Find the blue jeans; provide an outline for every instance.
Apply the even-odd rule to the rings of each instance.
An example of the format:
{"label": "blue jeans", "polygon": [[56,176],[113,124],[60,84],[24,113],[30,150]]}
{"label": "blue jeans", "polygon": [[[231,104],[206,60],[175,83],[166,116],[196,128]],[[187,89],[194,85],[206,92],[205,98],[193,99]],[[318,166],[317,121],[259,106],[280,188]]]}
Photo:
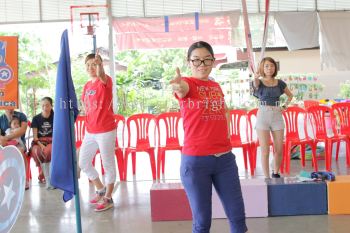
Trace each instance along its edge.
{"label": "blue jeans", "polygon": [[245,213],[237,166],[235,160],[235,156],[230,152],[219,157],[215,157],[214,155],[204,156],[192,156],[182,155],[180,171],[181,180],[184,187],[192,210],[193,222],[192,233],[209,233],[210,231],[212,215],[212,184],[214,186],[222,203],[230,225],[231,233],[243,233],[247,231],[247,228],[245,220]]}

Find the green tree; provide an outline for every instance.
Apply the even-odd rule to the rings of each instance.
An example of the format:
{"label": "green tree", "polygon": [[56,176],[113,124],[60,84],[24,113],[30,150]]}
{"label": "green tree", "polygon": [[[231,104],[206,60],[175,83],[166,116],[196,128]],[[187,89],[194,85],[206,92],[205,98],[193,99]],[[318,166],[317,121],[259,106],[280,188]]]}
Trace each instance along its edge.
{"label": "green tree", "polygon": [[340,97],[345,99],[349,99],[350,97],[350,81],[349,80],[345,81],[346,82],[340,84]]}
{"label": "green tree", "polygon": [[144,112],[159,113],[167,110],[176,104],[176,101],[173,96],[168,83],[174,76],[176,67],[179,67],[184,75],[189,73],[185,58],[185,49],[163,49],[161,50],[154,50],[145,52],[133,51],[127,51],[119,53],[116,58],[124,63],[128,64],[127,71],[117,73],[116,80],[118,91],[118,113],[126,115],[130,115],[139,112]]}
{"label": "green tree", "polygon": [[87,74],[84,62],[86,54],[82,54],[74,58],[73,56],[71,59],[71,67],[72,77],[74,84],[74,86],[79,105],[79,109],[82,110],[81,96],[82,94],[83,88],[85,84],[88,80],[89,78]]}
{"label": "green tree", "polygon": [[[40,39],[34,35],[30,34],[19,34],[19,77],[20,89],[21,93],[20,96],[20,100],[24,107],[23,111],[30,117],[34,116],[37,112],[38,106],[38,92],[44,90],[52,90],[53,79],[51,70],[54,68],[54,64],[52,63],[52,59],[42,48],[42,43]],[[52,91],[48,92],[52,94]]]}
{"label": "green tree", "polygon": [[42,43],[40,39],[34,35],[30,34],[8,33],[2,32],[0,35],[5,36],[18,36],[18,60],[19,68],[18,72],[19,86],[19,99],[21,110],[27,114],[29,118],[36,114],[37,110],[38,96],[38,92],[52,89],[51,85],[52,83],[52,78],[50,78],[50,70],[55,66],[53,66],[51,57],[42,49]]}

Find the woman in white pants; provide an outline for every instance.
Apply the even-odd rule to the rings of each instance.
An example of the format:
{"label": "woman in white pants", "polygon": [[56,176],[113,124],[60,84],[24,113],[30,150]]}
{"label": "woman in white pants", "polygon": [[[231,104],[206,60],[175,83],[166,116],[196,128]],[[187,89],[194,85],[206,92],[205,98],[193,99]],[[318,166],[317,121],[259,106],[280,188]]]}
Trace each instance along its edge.
{"label": "woman in white pants", "polygon": [[[96,195],[90,201],[91,204],[96,205],[95,211],[103,211],[114,207],[112,196],[116,177],[116,170],[114,154],[116,133],[116,125],[114,119],[114,115],[112,107],[112,79],[105,74],[102,64],[102,58],[97,54],[90,54],[85,58],[86,69],[91,79],[85,84],[82,95],[82,100],[85,110],[86,118],[85,122],[86,132],[80,150],[79,166],[96,187]],[[100,179],[98,173],[92,164],[92,161],[96,154],[97,149],[100,151],[103,166],[105,170],[105,186]]]}

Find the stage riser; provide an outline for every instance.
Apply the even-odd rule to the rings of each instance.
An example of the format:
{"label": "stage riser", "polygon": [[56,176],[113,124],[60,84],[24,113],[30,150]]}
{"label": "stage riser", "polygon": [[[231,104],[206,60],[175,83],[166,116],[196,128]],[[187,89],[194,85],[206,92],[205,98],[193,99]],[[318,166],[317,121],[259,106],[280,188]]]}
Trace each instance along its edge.
{"label": "stage riser", "polygon": [[[291,216],[303,215],[344,214],[350,214],[350,176],[337,176],[335,182],[295,182],[292,178],[264,180],[262,179],[249,179],[241,180],[242,191],[245,207],[246,217]],[[191,212],[185,192],[181,183],[157,183],[152,186],[150,193],[151,199],[151,209],[152,221],[173,221],[192,220]],[[226,218],[221,202],[213,186],[212,203],[212,218]]]}
{"label": "stage riser", "polygon": [[336,181],[327,183],[328,191],[328,202],[329,214],[331,215],[350,214],[350,176],[336,176]]}
{"label": "stage riser", "polygon": [[282,179],[275,179],[268,182],[268,202],[269,216],[278,216],[301,215],[318,215],[327,214],[327,187],[325,182],[313,182],[291,183],[286,182]]}
{"label": "stage riser", "polygon": [[[241,184],[242,192],[245,208],[246,217],[268,217],[268,203],[267,190],[267,186],[264,180],[260,179],[247,179],[245,180],[240,180]],[[220,200],[215,190],[213,186],[212,205],[212,219],[221,218],[227,218],[223,208]]]}

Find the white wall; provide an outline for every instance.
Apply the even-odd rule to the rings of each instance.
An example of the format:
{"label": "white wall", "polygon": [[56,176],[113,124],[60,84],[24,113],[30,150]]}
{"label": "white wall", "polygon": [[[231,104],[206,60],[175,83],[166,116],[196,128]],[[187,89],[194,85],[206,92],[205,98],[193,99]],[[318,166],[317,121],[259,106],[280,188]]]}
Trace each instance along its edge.
{"label": "white wall", "polygon": [[[340,83],[350,80],[350,71],[343,71],[341,72],[333,70],[321,70],[320,53],[321,52],[317,49],[313,50],[286,51],[278,51],[266,52],[264,56],[272,56],[275,60],[280,62],[280,73],[315,73],[319,75],[319,82],[323,84],[324,88],[323,92],[321,93],[320,98],[326,98],[330,99],[339,98],[340,87]],[[256,52],[256,58],[260,58],[260,54]]]}

